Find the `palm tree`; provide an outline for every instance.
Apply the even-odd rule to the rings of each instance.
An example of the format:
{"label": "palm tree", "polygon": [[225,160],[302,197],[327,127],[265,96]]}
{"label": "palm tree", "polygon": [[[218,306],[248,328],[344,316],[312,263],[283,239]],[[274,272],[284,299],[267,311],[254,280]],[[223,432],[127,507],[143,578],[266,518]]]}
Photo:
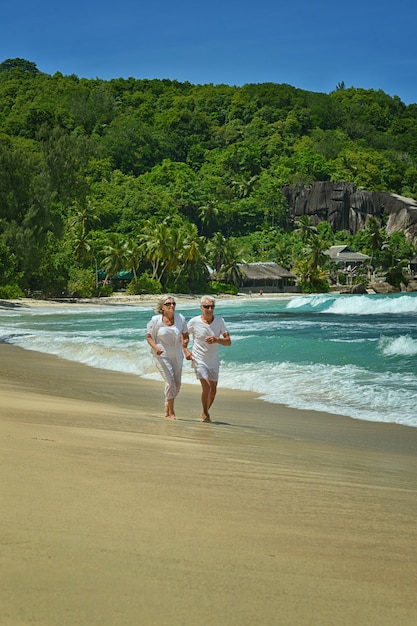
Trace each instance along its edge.
{"label": "palm tree", "polygon": [[74,247],[74,256],[79,266],[83,265],[84,263],[90,259],[91,253],[91,245],[89,235],[80,225],[73,230],[75,238]]}
{"label": "palm tree", "polygon": [[69,226],[75,237],[74,255],[79,265],[81,265],[92,257],[92,250],[90,237],[89,235],[91,226],[95,222],[99,221],[99,217],[94,213],[92,205],[88,200],[87,207],[78,210],[69,222]]}
{"label": "palm tree", "polygon": [[217,273],[225,262],[226,239],[221,232],[216,232],[211,239],[207,242],[207,257],[210,264]]}
{"label": "palm tree", "polygon": [[104,257],[102,263],[103,266],[106,272],[106,276],[104,282],[106,284],[109,277],[114,276],[119,272],[126,269],[129,265],[130,255],[128,244],[120,234],[110,234],[110,242],[103,250]]}
{"label": "palm tree", "polygon": [[151,263],[152,269],[152,278],[161,282],[164,274],[168,270],[175,270],[178,264],[178,258],[173,244],[175,237],[175,229],[170,228],[164,223],[158,222],[154,219],[147,224],[142,234],[142,247],[145,258]]}
{"label": "palm tree", "polygon": [[310,263],[311,267],[315,270],[324,264],[328,260],[324,252],[328,246],[327,240],[322,237],[318,235],[310,236],[309,243],[307,250],[308,255],[309,253]]}
{"label": "palm tree", "polygon": [[324,266],[328,260],[323,251],[328,247],[328,243],[326,239],[317,234],[310,234],[308,244],[302,251],[302,257],[297,260],[294,266],[293,271],[300,279],[304,283],[311,288],[317,288],[321,286],[320,282],[326,278],[326,272]]}
{"label": "palm tree", "polygon": [[295,230],[296,233],[299,234],[301,241],[305,244],[309,242],[310,238],[318,232],[317,228],[313,225],[311,217],[307,215],[302,215],[297,219],[295,223],[297,227]]}
{"label": "palm tree", "polygon": [[239,264],[243,262],[241,255],[242,255],[242,250],[238,247],[238,243],[234,238],[230,238],[225,241],[223,247],[223,261],[221,267],[217,273],[228,282],[230,282],[238,287],[242,281],[243,275],[241,270]]}
{"label": "palm tree", "polygon": [[384,230],[381,226],[379,221],[374,217],[370,217],[366,226],[366,230],[368,237],[369,242],[369,246],[371,250],[371,257],[369,261],[369,266],[370,270],[371,270],[376,252],[380,250],[384,242]]}
{"label": "palm tree", "polygon": [[128,267],[132,272],[134,276],[135,282],[137,281],[137,270],[140,264],[143,257],[143,252],[141,246],[133,238],[127,242]]}
{"label": "palm tree", "polygon": [[188,276],[188,283],[191,290],[196,279],[200,277],[207,277],[208,271],[205,261],[204,247],[205,241],[205,237],[199,237],[197,227],[193,224],[186,224],[177,231],[177,254],[179,262],[179,271],[176,280],[178,281],[181,275],[185,272]]}
{"label": "palm tree", "polygon": [[87,201],[87,206],[77,210],[77,211],[70,221],[70,226],[73,228],[81,227],[82,230],[86,233],[90,231],[94,223],[98,222],[101,220],[95,212],[94,208],[90,200]]}
{"label": "palm tree", "polygon": [[245,198],[249,196],[251,192],[252,188],[254,184],[259,177],[255,175],[249,178],[245,176],[243,176],[236,180],[232,180],[231,183],[232,186],[235,190],[236,196],[239,198]]}
{"label": "palm tree", "polygon": [[201,233],[208,235],[216,228],[218,223],[219,209],[216,200],[208,200],[207,203],[199,207],[198,212],[198,216],[200,220],[201,224]]}

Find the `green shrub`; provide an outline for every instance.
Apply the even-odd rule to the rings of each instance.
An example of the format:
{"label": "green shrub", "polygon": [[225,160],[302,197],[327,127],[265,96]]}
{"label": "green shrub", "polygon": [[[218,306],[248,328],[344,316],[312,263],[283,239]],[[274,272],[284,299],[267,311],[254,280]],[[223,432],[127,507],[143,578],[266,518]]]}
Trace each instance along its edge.
{"label": "green shrub", "polygon": [[386,274],[385,279],[389,284],[395,287],[400,288],[402,283],[406,285],[408,284],[408,280],[404,273],[404,268],[401,264],[395,265],[397,266],[392,267],[388,270]]}
{"label": "green shrub", "polygon": [[68,282],[68,293],[72,296],[83,298],[92,297],[96,286],[96,279],[95,272],[90,269],[76,269],[71,272],[70,279]]}
{"label": "green shrub", "polygon": [[217,294],[221,293],[233,295],[237,295],[238,291],[238,289],[235,285],[218,281],[212,281],[211,284],[211,289],[213,293],[217,293]]}
{"label": "green shrub", "polygon": [[25,295],[19,286],[15,284],[4,285],[0,286],[0,298],[7,299],[16,299],[22,297]]}
{"label": "green shrub", "polygon": [[330,289],[329,282],[325,279],[318,279],[311,281],[300,281],[300,286],[302,293],[328,293]]}
{"label": "green shrub", "polygon": [[100,285],[94,289],[92,296],[96,297],[109,297],[113,292],[113,286],[109,284],[105,284],[107,285]]}
{"label": "green shrub", "polygon": [[151,278],[148,272],[144,272],[136,281],[132,280],[127,287],[126,292],[129,295],[152,294],[162,294],[162,286],[158,280]]}

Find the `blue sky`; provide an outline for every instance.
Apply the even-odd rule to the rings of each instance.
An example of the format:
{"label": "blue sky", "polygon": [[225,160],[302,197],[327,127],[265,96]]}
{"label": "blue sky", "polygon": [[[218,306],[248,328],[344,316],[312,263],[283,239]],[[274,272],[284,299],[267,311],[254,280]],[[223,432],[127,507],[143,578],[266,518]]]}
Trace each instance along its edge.
{"label": "blue sky", "polygon": [[214,0],[202,3],[198,0],[153,0],[85,1],[16,0],[4,4],[1,13],[0,61],[10,58],[23,58],[35,63],[40,71],[89,78],[167,78],[199,84],[285,83],[301,89],[329,93],[342,81],[349,87],[382,90],[392,96],[397,95],[407,104],[417,103],[417,39],[415,32],[417,5],[416,0],[399,0],[389,5],[371,0],[353,0],[349,3],[326,0],[314,3],[303,0],[260,0],[251,3],[234,0]]}

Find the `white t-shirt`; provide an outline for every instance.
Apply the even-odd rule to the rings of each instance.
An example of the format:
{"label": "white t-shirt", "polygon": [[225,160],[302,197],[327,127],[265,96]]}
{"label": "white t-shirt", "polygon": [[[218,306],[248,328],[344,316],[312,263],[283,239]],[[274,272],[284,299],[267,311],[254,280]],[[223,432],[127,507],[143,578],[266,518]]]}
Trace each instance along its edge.
{"label": "white t-shirt", "polygon": [[153,316],[147,325],[147,334],[151,335],[156,345],[164,351],[162,356],[168,357],[172,356],[183,357],[181,335],[188,332],[187,324],[183,315],[178,313],[174,313],[174,324],[171,326],[166,325],[162,319],[162,315],[160,314]]}
{"label": "white t-shirt", "polygon": [[210,325],[202,321],[201,314],[192,318],[188,323],[188,330],[193,336],[192,354],[196,365],[203,364],[210,368],[218,367],[219,363],[218,343],[210,344],[205,341],[206,338],[211,336],[220,337],[229,332],[222,317],[218,316],[214,316],[213,320]]}

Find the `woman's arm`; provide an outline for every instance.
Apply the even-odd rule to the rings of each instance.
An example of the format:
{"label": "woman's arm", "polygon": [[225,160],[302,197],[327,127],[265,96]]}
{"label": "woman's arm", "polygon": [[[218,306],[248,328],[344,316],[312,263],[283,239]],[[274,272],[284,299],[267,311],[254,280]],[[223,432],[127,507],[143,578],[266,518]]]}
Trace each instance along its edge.
{"label": "woman's arm", "polygon": [[151,334],[148,333],[146,337],[147,342],[157,355],[161,355],[163,353],[163,349],[159,346],[157,346]]}

